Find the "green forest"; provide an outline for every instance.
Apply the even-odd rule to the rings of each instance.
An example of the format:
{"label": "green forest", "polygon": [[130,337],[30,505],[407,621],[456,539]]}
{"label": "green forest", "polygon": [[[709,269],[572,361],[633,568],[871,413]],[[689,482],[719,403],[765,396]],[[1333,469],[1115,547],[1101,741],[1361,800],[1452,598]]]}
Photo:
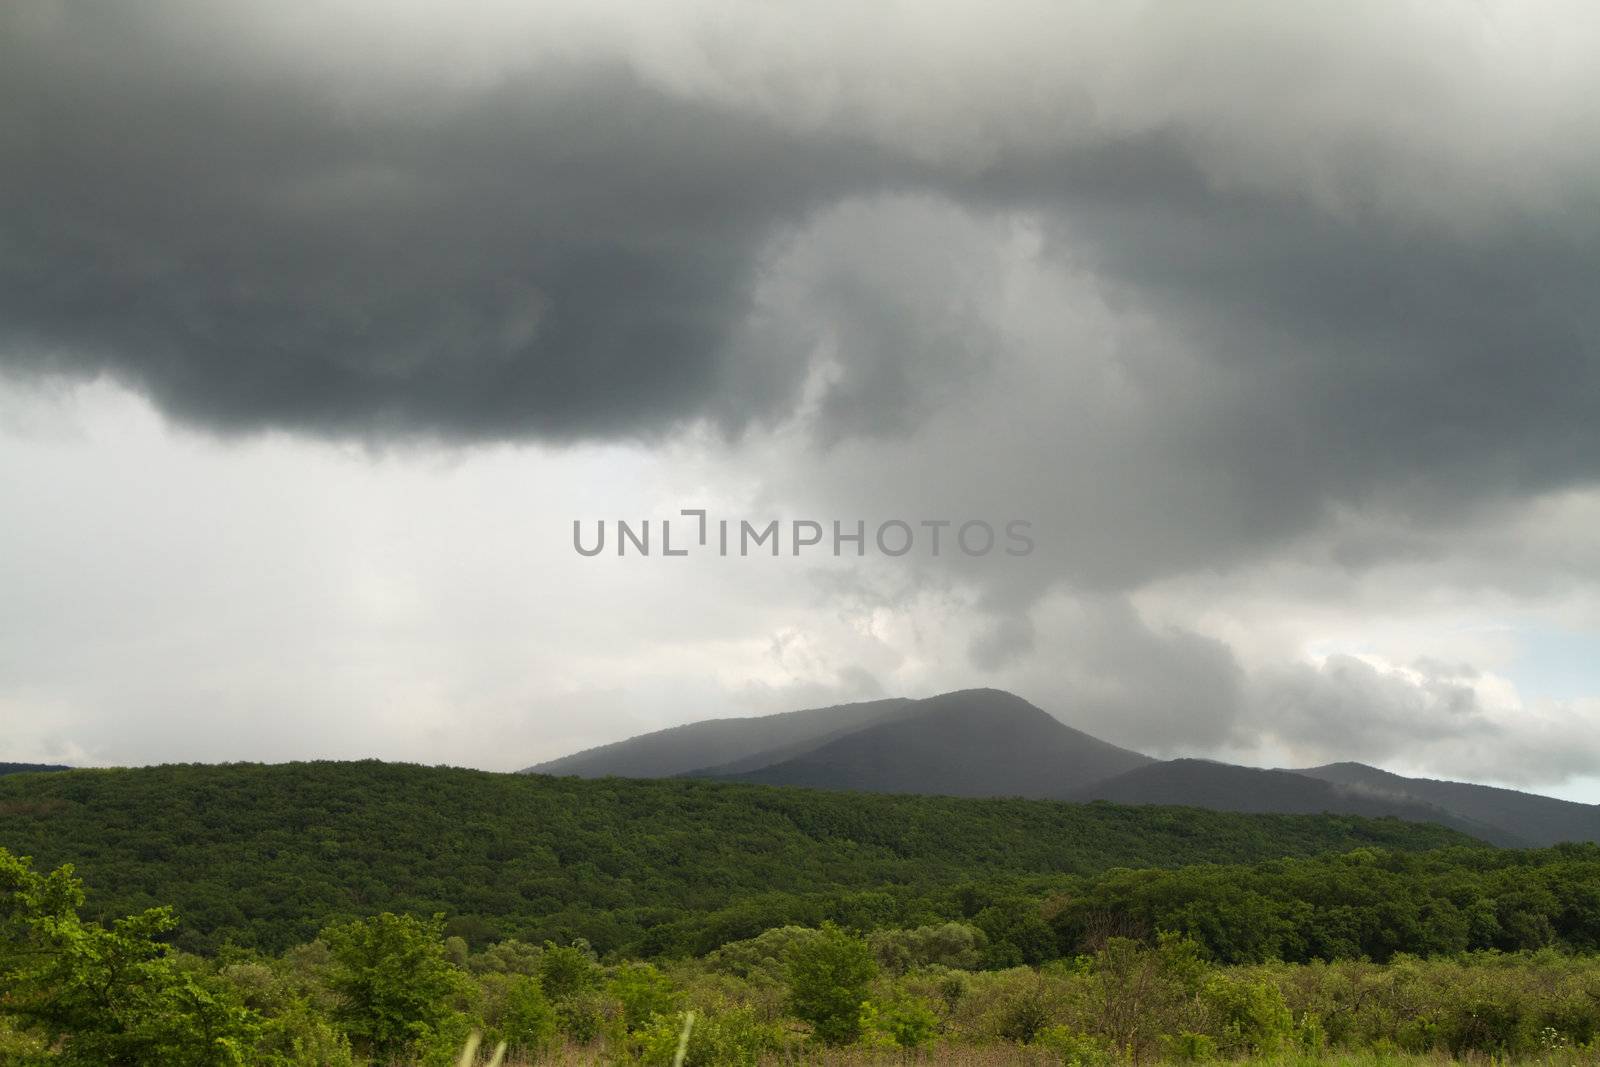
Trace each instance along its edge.
{"label": "green forest", "polygon": [[1555,1063],[1595,1062],[1600,1045],[1600,845],[1498,850],[1436,826],[1332,816],[1248,816],[1184,809],[832,793],[711,782],[553,779],[367,762],[169,767],[6,776],[0,790],[0,1063],[263,1065],[571,1064],[949,1063],[1370,1062],[1485,1057]]}
{"label": "green forest", "polygon": [[451,915],[452,931],[475,941],[513,936],[532,941],[585,939],[599,951],[649,957],[697,954],[775,926],[831,920],[861,928],[961,917],[982,893],[1035,895],[1112,868],[1244,862],[1373,848],[1409,851],[1473,843],[1463,835],[1433,826],[1349,817],[1267,816],[1034,801],[835,793],[691,780],[584,780],[363,762],[271,765],[183,765],[0,777],[0,844],[47,867],[72,862],[91,889],[90,913],[102,918],[170,904],[184,917],[174,942],[185,950],[212,953],[226,945],[275,951],[310,940],[328,919],[388,911]]}

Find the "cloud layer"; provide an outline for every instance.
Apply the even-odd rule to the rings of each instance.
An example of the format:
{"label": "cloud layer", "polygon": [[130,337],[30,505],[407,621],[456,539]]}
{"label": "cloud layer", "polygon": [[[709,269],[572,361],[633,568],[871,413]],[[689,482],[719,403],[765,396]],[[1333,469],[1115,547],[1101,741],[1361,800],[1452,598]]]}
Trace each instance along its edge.
{"label": "cloud layer", "polygon": [[[1452,612],[1589,627],[1599,570],[1586,526],[1600,469],[1600,315],[1591,291],[1600,271],[1600,80],[1592,65],[1600,21],[1588,6],[1349,4],[1323,10],[1261,3],[1183,12],[1166,5],[1008,5],[488,4],[468,19],[446,6],[340,1],[319,6],[22,1],[0,15],[0,370],[37,388],[107,378],[139,394],[183,431],[284,442],[315,482],[344,486],[343,443],[463,464],[498,445],[530,450],[542,508],[515,512],[530,527],[718,502],[754,517],[1031,519],[1040,550],[1012,565],[962,559],[772,575],[630,586],[646,605],[705,594],[691,662],[719,681],[670,705],[725,699],[744,708],[992,681],[1057,701],[1066,716],[1127,744],[1300,758],[1416,758],[1487,775],[1500,751],[1556,781],[1600,764],[1582,703],[1547,706],[1505,694],[1515,656],[1460,638],[1419,654],[1411,635]],[[644,624],[626,633],[559,684],[521,681],[512,655],[494,670],[486,716],[540,693],[592,709],[595,679],[669,677],[671,635]],[[585,581],[558,597],[562,615],[598,619],[629,586]],[[12,547],[35,552],[75,519],[46,509]],[[28,708],[59,690],[18,660],[10,692]],[[501,604],[487,628],[556,626]],[[21,400],[13,425],[35,425],[43,405]],[[501,507],[486,484],[468,513]],[[69,463],[87,493],[106,487]]]}

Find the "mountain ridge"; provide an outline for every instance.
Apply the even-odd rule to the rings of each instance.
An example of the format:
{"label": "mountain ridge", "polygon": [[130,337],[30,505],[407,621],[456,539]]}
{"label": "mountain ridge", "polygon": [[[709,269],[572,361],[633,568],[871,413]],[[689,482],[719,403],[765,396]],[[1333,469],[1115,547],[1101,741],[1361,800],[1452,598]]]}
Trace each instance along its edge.
{"label": "mountain ridge", "polygon": [[889,698],[881,700],[839,705],[745,718],[718,718],[694,722],[647,733],[530,766],[519,772],[587,777],[668,777],[734,761],[766,750],[803,741],[811,737],[866,725],[911,702],[904,698]]}
{"label": "mountain ridge", "polygon": [[1491,819],[1531,845],[1546,846],[1569,840],[1600,841],[1600,807],[1506,788],[1442,779],[1408,777],[1357,762],[1341,762],[1303,769],[1295,773],[1340,784],[1347,789],[1380,796],[1391,795],[1440,806],[1472,819]]}
{"label": "mountain ridge", "polygon": [[1151,758],[1110,744],[1068,726],[1019,697],[999,690],[976,689],[953,692],[915,702],[900,714],[824,744],[793,758],[730,777],[751,783],[898,793],[934,793],[957,796],[1017,796],[1057,800],[1081,786],[1152,762]]}
{"label": "mountain ridge", "polygon": [[707,720],[642,735],[537,765],[530,772],[587,777],[691,777],[836,790],[983,797],[1019,796],[1080,802],[1171,805],[1232,812],[1319,813],[1393,817],[1448,826],[1501,846],[1552,845],[1566,840],[1600,842],[1600,807],[1519,791],[1447,780],[1409,778],[1353,761],[1308,768],[1254,768],[1195,758],[1161,760],[1093,738],[1011,692],[979,687],[920,699],[897,698],[743,719]]}
{"label": "mountain ridge", "polygon": [[1503,827],[1471,818],[1443,807],[1404,797],[1387,798],[1345,788],[1338,784],[1290,770],[1245,767],[1209,760],[1182,758],[1151,764],[1086,787],[1067,799],[1088,802],[1099,800],[1128,804],[1195,807],[1244,813],[1315,814],[1329,812],[1367,817],[1389,816],[1450,827],[1502,847],[1526,847],[1533,842]]}

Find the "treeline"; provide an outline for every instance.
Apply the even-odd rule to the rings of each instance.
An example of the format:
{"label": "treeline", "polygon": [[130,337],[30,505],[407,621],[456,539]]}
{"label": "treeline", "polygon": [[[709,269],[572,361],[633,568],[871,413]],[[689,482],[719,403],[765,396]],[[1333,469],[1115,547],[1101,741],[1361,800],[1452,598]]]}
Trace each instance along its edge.
{"label": "treeline", "polygon": [[1315,856],[1364,848],[1412,852],[1471,841],[1439,826],[1337,816],[1244,815],[1209,811],[938,797],[843,794],[702,781],[578,780],[360,762],[167,766],[0,777],[0,845],[49,867],[72,861],[90,888],[86,912],[101,919],[173,904],[184,922],[170,937],[184,950],[213,955],[229,945],[274,952],[312,940],[328,921],[383,912],[449,915],[449,930],[476,945],[514,937],[532,943],[586,941],[602,954],[657,958],[698,955],[773,927],[833,921],[850,928],[913,927],[955,919],[978,921],[990,934],[989,965],[1034,961],[1066,950],[1063,934],[1040,919],[1038,901],[1053,893],[1073,900],[1102,871]]}
{"label": "treeline", "polygon": [[1085,880],[1079,888],[1045,900],[1042,910],[1060,952],[1067,954],[1115,933],[1147,939],[1159,932],[1176,932],[1201,944],[1211,958],[1230,963],[1359,959],[1386,961],[1397,954],[1450,955],[1479,950],[1517,951],[1554,947],[1583,954],[1600,949],[1600,845],[1585,842],[1538,850],[1447,849],[1417,854],[1360,849],[1343,855],[1281,860],[1250,866],[1194,866],[1176,870],[1118,870]]}
{"label": "treeline", "polygon": [[67,870],[45,875],[0,849],[0,1063],[141,1067],[431,1067],[484,1061],[457,1057],[477,1034],[510,1052],[510,1063],[667,1065],[680,1060],[688,1067],[798,1063],[904,1063],[908,1056],[939,1062],[1101,1065],[1226,1059],[1306,1062],[1354,1052],[1392,1063],[1402,1054],[1472,1056],[1555,1065],[1591,1064],[1600,1052],[1600,961],[1553,951],[1305,964],[1218,965],[1200,942],[1169,931],[1145,940],[1107,935],[1095,949],[1039,967],[980,971],[985,933],[962,922],[860,935],[834,926],[776,928],[694,960],[601,962],[587,945],[500,941],[475,951],[460,937],[445,937],[442,920],[386,913],[327,925],[315,941],[275,954],[234,949],[209,959],[176,953],[158,939],[174,920],[164,908],[105,925],[81,919],[82,891]]}

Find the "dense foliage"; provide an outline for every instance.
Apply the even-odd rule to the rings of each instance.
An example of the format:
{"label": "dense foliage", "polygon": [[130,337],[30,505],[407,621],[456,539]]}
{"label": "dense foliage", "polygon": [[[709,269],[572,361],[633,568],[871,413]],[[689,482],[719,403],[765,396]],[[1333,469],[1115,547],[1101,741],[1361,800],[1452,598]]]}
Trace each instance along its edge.
{"label": "dense foliage", "polygon": [[80,919],[83,889],[66,866],[47,876],[0,848],[0,1015],[31,1040],[0,1049],[0,1062],[21,1062],[43,1057],[45,1049],[54,1050],[53,1062],[99,1066],[110,1064],[169,1064],[173,1067],[217,1067],[247,1062],[260,1031],[227,984],[179,969],[159,937],[177,924],[169,908],[158,908],[117,920],[110,927]]}
{"label": "dense foliage", "polygon": [[[685,1037],[688,1064],[889,1062],[915,1049],[942,1061],[1094,1064],[1350,1053],[1480,1054],[1557,1063],[1592,1062],[1600,1047],[1600,845],[1519,851],[1484,848],[1440,827],[1332,816],[1246,816],[1194,810],[814,792],[710,782],[554,779],[366,763],[80,771],[0,778],[0,1062],[283,1067],[451,1064],[475,1031],[509,1048],[513,1062],[671,1063]],[[41,872],[80,859],[90,895],[70,868]]]}
{"label": "dense foliage", "polygon": [[1309,1062],[1354,1051],[1387,1062],[1404,1053],[1571,1065],[1594,1062],[1600,1051],[1600,960],[1555,952],[1469,953],[1433,958],[1220,966],[1197,941],[1170,931],[1143,940],[1109,936],[1096,949],[1039,967],[978,971],[926,959],[960,953],[984,939],[981,930],[952,923],[933,930],[882,930],[869,939],[833,926],[773,929],[694,961],[600,963],[586,946],[500,942],[475,952],[432,920],[386,913],[329,927],[313,942],[276,955],[232,950],[210,960],[177,954],[155,939],[171,917],[159,911],[104,927],[77,917],[81,891],[67,869],[44,875],[0,849],[0,1062],[138,1067],[444,1067],[480,1032],[513,1063],[671,1064],[682,1045],[688,1067],[793,1063],[895,1063],[914,1053],[934,1062],[1101,1065],[1222,1059]]}
{"label": "dense foliage", "polygon": [[1511,951],[1556,946],[1579,952],[1600,951],[1600,845],[1570,844],[1542,850],[1448,849],[1419,854],[1357,850],[1345,855],[1276,861],[1254,866],[1197,866],[1176,870],[1114,871],[1088,881],[1080,889],[1046,904],[1050,925],[1065,952],[1110,933],[1181,932],[1203,945],[1213,958],[1233,963],[1367,958],[1383,961],[1398,953],[1431,955],[1490,949]]}
{"label": "dense foliage", "polygon": [[72,861],[91,888],[89,914],[106,917],[172,904],[183,918],[176,945],[210,954],[227,945],[275,951],[312,940],[328,922],[389,911],[420,916],[447,913],[449,928],[475,945],[514,937],[529,942],[585,940],[601,952],[656,958],[691,955],[786,924],[911,928],[954,919],[975,919],[991,939],[985,964],[1036,963],[1060,954],[1059,938],[1030,903],[1050,891],[1077,892],[1086,876],[1112,868],[1246,862],[1357,849],[1421,850],[1468,840],[1441,827],[1339,816],[1242,815],[1209,811],[939,797],[841,794],[690,780],[579,780],[364,762],[273,765],[183,765],[0,777],[0,844],[47,867]]}

